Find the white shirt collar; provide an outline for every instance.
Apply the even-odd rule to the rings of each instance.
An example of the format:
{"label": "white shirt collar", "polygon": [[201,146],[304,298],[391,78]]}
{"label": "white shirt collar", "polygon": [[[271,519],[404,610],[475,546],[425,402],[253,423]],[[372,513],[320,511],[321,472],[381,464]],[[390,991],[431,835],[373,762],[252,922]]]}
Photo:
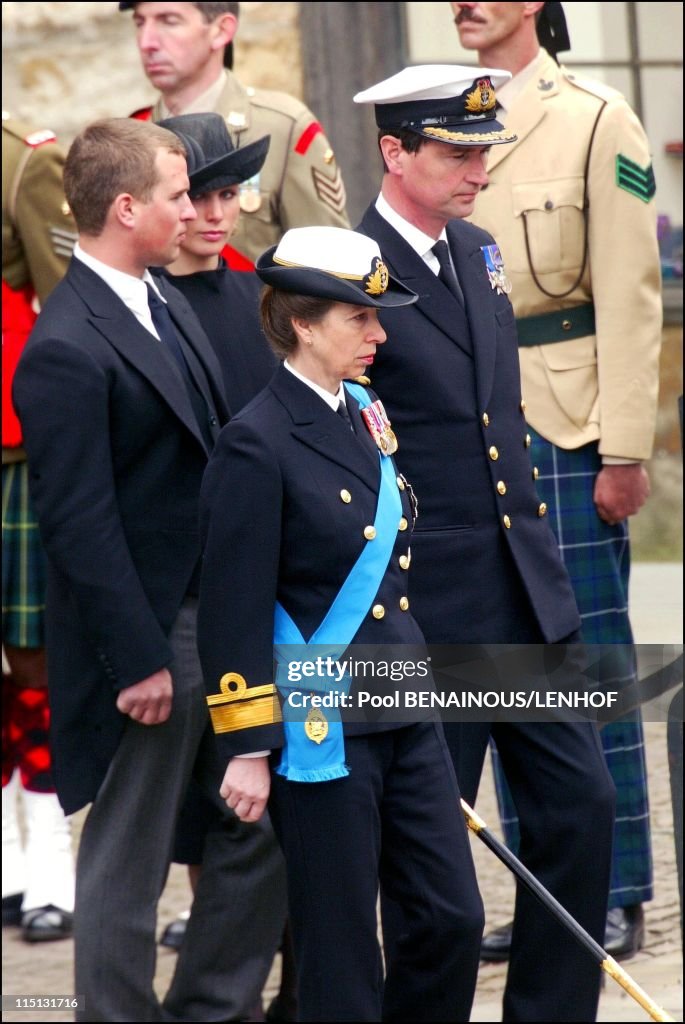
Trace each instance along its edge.
{"label": "white shirt collar", "polygon": [[[440,264],[432,249],[437,240],[427,234],[397,213],[381,192],[378,197],[375,205],[378,212],[406,241],[433,272],[437,276],[440,269]],[[438,240],[447,240],[446,231],[444,227]]]}
{"label": "white shirt collar", "polygon": [[153,324],[148,302],[148,296],[146,286],[149,282],[159,295],[159,290],[149,270],[145,270],[142,279],[118,270],[106,264],[83,250],[77,240],[72,254],[102,279],[122,301],[144,327],[157,338],[158,336]]}
{"label": "white shirt collar", "polygon": [[340,402],[345,400],[345,393],[342,381],[336,395],[332,394],[324,389],[314,382],[297,371],[286,359],[283,364],[285,368],[303,383],[315,392],[319,397],[323,399],[330,408],[336,413]]}

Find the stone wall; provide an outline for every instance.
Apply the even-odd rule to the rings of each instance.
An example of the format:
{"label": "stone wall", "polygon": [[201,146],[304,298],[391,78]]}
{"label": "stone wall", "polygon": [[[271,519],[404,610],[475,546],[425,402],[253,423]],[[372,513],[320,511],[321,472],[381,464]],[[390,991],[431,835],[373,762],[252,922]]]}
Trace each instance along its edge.
{"label": "stone wall", "polygon": [[[83,125],[101,116],[124,116],[148,102],[154,93],[140,69],[130,12],[120,13],[116,2],[6,2],[2,4],[3,107],[39,127],[51,128],[67,144]],[[301,57],[297,19],[298,4],[293,2],[242,2],[240,27],[235,48],[235,71],[245,84],[283,90],[302,97]]]}

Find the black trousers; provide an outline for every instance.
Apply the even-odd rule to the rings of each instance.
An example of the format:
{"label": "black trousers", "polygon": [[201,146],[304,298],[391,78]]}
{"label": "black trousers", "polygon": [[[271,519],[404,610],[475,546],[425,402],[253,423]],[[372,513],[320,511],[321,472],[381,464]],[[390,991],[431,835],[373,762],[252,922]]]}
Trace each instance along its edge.
{"label": "black trousers", "polygon": [[[520,859],[590,934],[603,946],[610,878],[615,795],[615,787],[608,772],[596,726],[592,722],[483,723],[445,723],[445,733],[464,798],[473,807],[490,734],[494,737],[517,809],[521,830]],[[596,1019],[601,971],[591,958],[537,900],[518,886],[510,958],[503,1007],[503,1020],[521,1022],[554,1021],[590,1022]]]}
{"label": "black trousers", "polygon": [[[302,1021],[468,1021],[473,1000],[483,925],[483,912],[453,770],[440,723],[424,723],[345,739],[349,777],[318,784],[288,782],[274,772],[269,812],[286,858],[290,916],[298,973],[298,1019]],[[379,889],[402,908],[404,925],[383,973],[376,912]]]}

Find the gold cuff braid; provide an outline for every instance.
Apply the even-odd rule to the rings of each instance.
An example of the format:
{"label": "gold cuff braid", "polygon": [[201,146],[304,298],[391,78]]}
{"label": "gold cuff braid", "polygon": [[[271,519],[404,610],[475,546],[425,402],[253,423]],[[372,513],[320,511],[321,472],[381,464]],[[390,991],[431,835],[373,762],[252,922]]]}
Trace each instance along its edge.
{"label": "gold cuff braid", "polygon": [[283,721],[275,684],[267,684],[248,688],[244,677],[237,673],[226,673],[220,680],[220,692],[207,697],[214,733],[219,734],[237,731],[247,728],[273,724]]}

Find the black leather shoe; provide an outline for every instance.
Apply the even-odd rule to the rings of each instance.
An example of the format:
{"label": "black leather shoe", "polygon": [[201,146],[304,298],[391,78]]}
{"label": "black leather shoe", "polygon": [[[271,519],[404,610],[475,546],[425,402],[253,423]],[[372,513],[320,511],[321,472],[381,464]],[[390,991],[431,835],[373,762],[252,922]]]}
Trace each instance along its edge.
{"label": "black leather shoe", "polygon": [[29,910],[22,915],[22,938],[27,942],[54,941],[71,937],[73,929],[73,915],[51,904],[46,906]]}
{"label": "black leather shoe", "polygon": [[21,892],[2,897],[2,926],[17,926],[21,925],[22,914],[21,909],[24,894]]}
{"label": "black leather shoe", "polygon": [[487,962],[503,962],[509,959],[513,926],[513,922],[509,922],[484,936],[481,943],[480,960]]}
{"label": "black leather shoe", "polygon": [[187,912],[182,915],[166,926],[159,941],[159,945],[178,951],[181,946],[185,936],[187,928],[188,916]]}
{"label": "black leather shoe", "polygon": [[644,944],[644,913],[641,903],[632,906],[612,908],[608,912],[604,943],[605,951],[618,960],[631,958]]}

